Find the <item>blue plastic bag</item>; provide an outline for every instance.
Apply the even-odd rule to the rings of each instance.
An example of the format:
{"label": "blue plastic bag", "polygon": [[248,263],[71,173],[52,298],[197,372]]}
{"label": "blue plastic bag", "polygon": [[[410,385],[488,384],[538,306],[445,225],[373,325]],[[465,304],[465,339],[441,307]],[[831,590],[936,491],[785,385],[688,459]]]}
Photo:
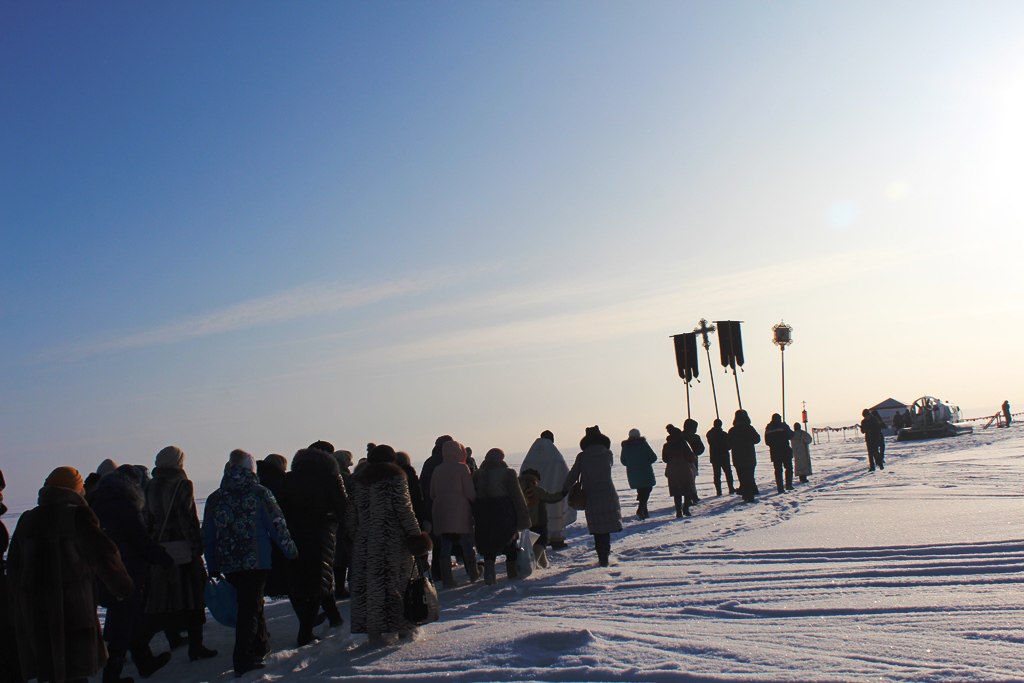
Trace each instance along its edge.
{"label": "blue plastic bag", "polygon": [[237,591],[226,579],[219,579],[211,577],[207,581],[204,591],[206,605],[214,619],[219,623],[227,627],[234,628],[237,622]]}

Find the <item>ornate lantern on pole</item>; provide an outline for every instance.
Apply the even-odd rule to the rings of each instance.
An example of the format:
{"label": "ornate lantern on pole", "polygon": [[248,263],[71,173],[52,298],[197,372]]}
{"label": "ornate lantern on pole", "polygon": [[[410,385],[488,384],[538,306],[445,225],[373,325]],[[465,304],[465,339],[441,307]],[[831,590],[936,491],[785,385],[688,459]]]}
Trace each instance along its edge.
{"label": "ornate lantern on pole", "polygon": [[792,344],[792,327],[784,323],[784,321],[773,326],[773,343],[780,348],[781,357],[782,399],[782,414],[783,422],[786,422],[785,403],[785,372],[784,353],[786,346]]}

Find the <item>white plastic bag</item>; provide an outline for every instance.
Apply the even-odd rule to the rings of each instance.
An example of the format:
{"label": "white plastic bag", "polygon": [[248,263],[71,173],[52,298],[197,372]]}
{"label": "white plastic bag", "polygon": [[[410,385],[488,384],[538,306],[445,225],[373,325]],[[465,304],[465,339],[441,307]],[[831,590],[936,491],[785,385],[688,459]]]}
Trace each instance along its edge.
{"label": "white plastic bag", "polygon": [[519,531],[519,536],[517,544],[518,549],[516,562],[518,578],[526,578],[532,574],[535,566],[535,559],[533,551],[533,544],[537,535],[528,529]]}

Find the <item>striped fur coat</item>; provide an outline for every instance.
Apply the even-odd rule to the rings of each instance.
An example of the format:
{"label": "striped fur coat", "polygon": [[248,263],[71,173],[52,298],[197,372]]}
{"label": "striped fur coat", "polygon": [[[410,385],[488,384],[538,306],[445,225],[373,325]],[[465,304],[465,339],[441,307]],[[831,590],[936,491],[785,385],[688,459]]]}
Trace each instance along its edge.
{"label": "striped fur coat", "polygon": [[[423,539],[411,502],[406,475],[400,467],[391,463],[369,463],[354,477],[349,506],[346,513],[346,524],[353,542],[350,572],[351,600],[351,632],[378,635],[406,630],[412,627],[404,618],[404,592],[413,572],[415,543],[429,544],[429,540]],[[430,545],[425,545],[422,550],[426,552]]]}

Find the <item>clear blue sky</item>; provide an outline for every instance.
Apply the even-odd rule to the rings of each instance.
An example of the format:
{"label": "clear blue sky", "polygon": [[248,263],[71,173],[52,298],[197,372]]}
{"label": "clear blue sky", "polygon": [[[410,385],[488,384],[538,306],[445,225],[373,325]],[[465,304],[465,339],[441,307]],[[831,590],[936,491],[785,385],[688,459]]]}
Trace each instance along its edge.
{"label": "clear blue sky", "polygon": [[[0,400],[0,463],[13,490],[30,499],[51,467],[69,463],[89,472],[104,458],[147,464],[169,442],[183,446],[192,478],[212,482],[231,448],[287,454],[321,437],[358,453],[365,441],[389,442],[422,460],[437,434],[450,433],[479,450],[524,451],[543,428],[553,428],[569,456],[585,425],[598,423],[616,440],[635,426],[659,441],[664,424],[686,416],[667,335],[691,329],[699,318],[743,320],[748,362],[740,387],[757,424],[779,409],[778,352],[770,343],[770,326],[783,318],[796,328],[787,360],[788,414],[807,400],[813,423],[850,423],[862,407],[891,396],[907,401],[929,392],[981,413],[1018,398],[1024,371],[1017,348],[1024,328],[1019,270],[1024,212],[1024,4],[1017,2],[762,2],[80,3],[22,2],[0,7]],[[713,417],[706,367],[693,391],[695,417],[705,426]],[[735,394],[716,364],[722,412],[735,410]]]}

